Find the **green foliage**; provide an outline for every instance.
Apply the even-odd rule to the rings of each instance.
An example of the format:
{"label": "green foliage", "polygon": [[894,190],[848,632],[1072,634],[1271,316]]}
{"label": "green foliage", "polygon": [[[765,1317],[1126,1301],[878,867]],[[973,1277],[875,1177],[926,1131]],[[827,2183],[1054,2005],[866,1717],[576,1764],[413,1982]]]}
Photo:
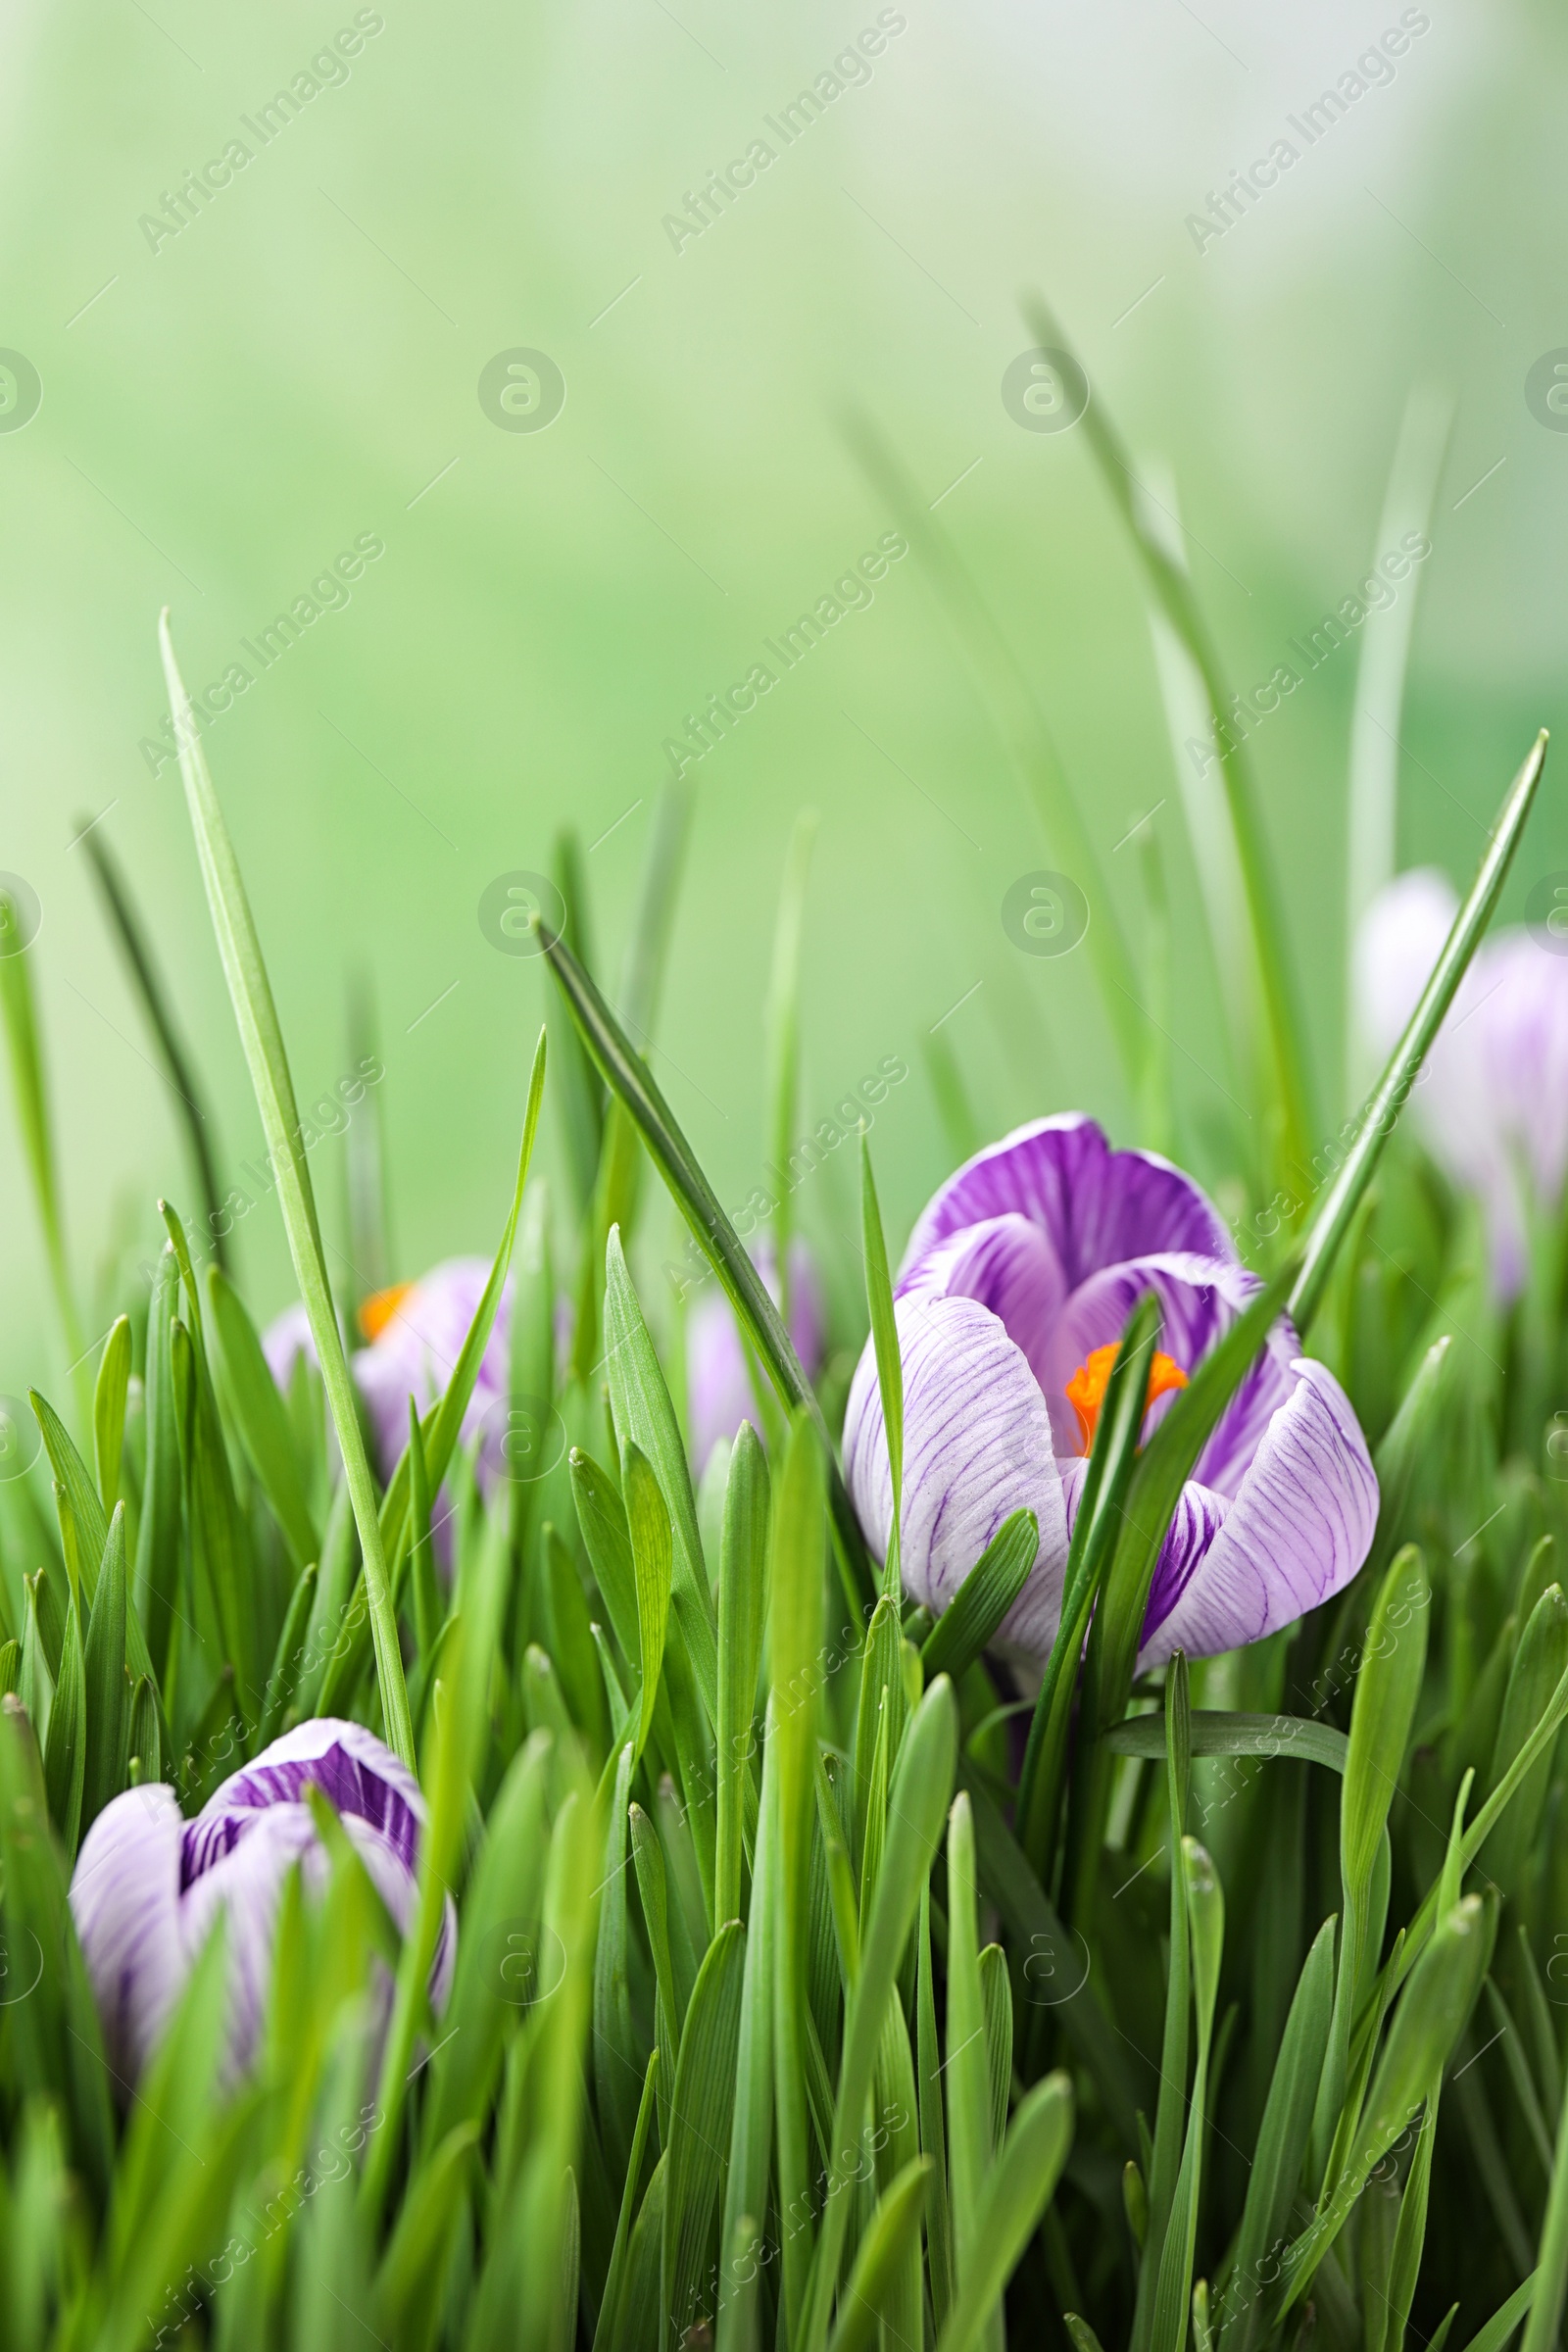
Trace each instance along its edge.
{"label": "green foliage", "polygon": [[[595,977],[580,860],[564,854],[549,1102],[566,1182],[528,1184],[547,1073],[535,1054],[512,1196],[473,1323],[377,1479],[349,1376],[275,1010],[231,847],[195,740],[184,775],[211,905],[323,1372],[277,1390],[241,1290],[166,1207],[167,1248],[107,1337],[72,1421],[36,1396],[43,1457],[0,1537],[0,2351],[378,2341],[424,2351],[995,2352],[1007,2340],[1174,2352],[1399,2352],[1457,2324],[1478,2344],[1554,2341],[1568,2278],[1562,1905],[1568,1897],[1568,1612],[1557,1577],[1568,1518],[1536,1409],[1568,1374],[1553,1250],[1511,1319],[1479,1296],[1465,1224],[1388,1124],[1489,912],[1540,771],[1522,770],[1443,963],[1312,1225],[1141,1444],[1156,1303],[1130,1312],[1078,1493],[1059,1632],[1038,1685],[1006,1659],[1003,1633],[1040,1545],[1030,1511],[1006,1516],[936,1623],[903,1589],[903,1389],[887,1235],[862,1148],[863,1315],[837,1338],[871,1343],[893,1461],[893,1540],[873,1575],[833,1443],[836,1374],[811,1388],[774,1304],[630,1037],[652,1027],[689,796],[664,801],[617,1016]],[[67,1901],[71,1868],[104,1809],[169,1783],[186,1807],[315,1712],[353,1715],[419,1763],[427,1812],[412,1916],[400,1937],[356,1843],[315,1791],[321,1870],[286,1883],[266,1960],[221,1920],[191,1962],[138,2082],[99,2016]],[[1292,1295],[1375,1435],[1383,1502],[1369,1561],[1336,1601],[1245,1653],[1138,1671],[1150,1588],[1180,1490]],[[649,1284],[648,1157],[705,1249],[774,1396],[706,1470],[687,1446],[680,1323]],[[770,1136],[789,1142],[799,1089],[805,830],[783,895],[770,1012]],[[536,1481],[494,1478],[472,1426],[505,1352],[510,1385],[561,1418],[568,1445]],[[31,997],[17,972],[3,979],[33,1174],[53,1204]],[[1266,1119],[1301,1115],[1288,988],[1277,975]],[[236,1960],[268,1984],[259,2046],[242,2063],[229,2033]],[[456,1927],[450,1992],[431,2001],[432,1960]],[[1160,592],[1200,652],[1195,618],[1167,580]],[[510,1346],[493,1344],[510,1279]]]}

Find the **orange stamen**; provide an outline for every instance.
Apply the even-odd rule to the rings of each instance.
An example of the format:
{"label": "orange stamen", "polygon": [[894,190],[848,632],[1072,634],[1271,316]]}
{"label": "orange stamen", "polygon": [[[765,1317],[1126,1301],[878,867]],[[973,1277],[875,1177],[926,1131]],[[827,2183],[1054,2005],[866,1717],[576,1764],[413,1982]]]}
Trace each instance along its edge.
{"label": "orange stamen", "polygon": [[[1091,1449],[1099,1417],[1118,1350],[1115,1343],[1094,1349],[1066,1383],[1065,1396],[1077,1413],[1081,1437],[1080,1452],[1086,1456]],[[1151,1366],[1145,1411],[1161,1396],[1186,1387],[1189,1376],[1170,1356],[1156,1349]]]}
{"label": "orange stamen", "polygon": [[368,1296],[361,1305],[358,1318],[363,1335],[369,1344],[377,1341],[415,1285],[411,1282],[403,1282],[388,1287]]}

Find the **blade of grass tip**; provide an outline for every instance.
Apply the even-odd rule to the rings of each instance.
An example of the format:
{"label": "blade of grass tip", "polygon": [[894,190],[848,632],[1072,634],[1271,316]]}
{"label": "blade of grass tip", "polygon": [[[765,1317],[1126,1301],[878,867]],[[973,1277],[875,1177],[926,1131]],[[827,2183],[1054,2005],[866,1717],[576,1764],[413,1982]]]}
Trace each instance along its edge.
{"label": "blade of grass tip", "polygon": [[172,647],[166,608],[159,624],[166,678],[178,732],[182,777],[214,927],[266,1134],[300,1296],[305,1304],[342,1457],[360,1538],[387,1741],[411,1772],[417,1768],[374,1481],[370,1472],[326,1270],[311,1181],[286,1054],[258,935],[225,821],[210,776]]}
{"label": "blade of grass tip", "polygon": [[[1353,958],[1354,944],[1367,909],[1395,871],[1399,730],[1407,666],[1422,571],[1413,564],[1404,591],[1386,606],[1369,610],[1361,634],[1349,739],[1346,929],[1347,956]],[[1430,385],[1415,385],[1409,392],[1396,442],[1374,552],[1394,549],[1405,534],[1425,539],[1453,415],[1453,399]],[[1346,1072],[1352,1073],[1358,1043],[1353,969],[1347,976]]]}
{"label": "blade of grass tip", "polygon": [[30,976],[30,943],[25,937],[23,910],[10,895],[0,890],[0,1015],[6,1028],[18,1118],[45,1243],[45,1251],[84,1432],[90,1426],[91,1379],[84,1362],[88,1351],[70,1278],[43,1060]]}
{"label": "blade of grass tip", "polygon": [[[592,1204],[601,1155],[605,1102],[601,1084],[565,1004],[553,994],[546,999],[546,1025],[550,1036],[556,1108],[569,1179],[579,1215],[586,1216]],[[552,871],[564,910],[563,935],[570,951],[587,969],[593,970],[595,960],[588,940],[588,916],[580,843],[569,827],[557,837]]]}
{"label": "blade of grass tip", "polygon": [[1038,1524],[1032,1511],[1024,1508],[1009,1514],[964,1580],[920,1648],[921,1665],[927,1682],[946,1671],[956,1685],[988,1644],[1021,1592],[1039,1550]]}
{"label": "blade of grass tip", "polygon": [[[1188,576],[1152,526],[1149,506],[1102,402],[1091,397],[1081,420],[1091,451],[1142,562],[1156,603],[1201,675],[1209,698],[1218,741],[1231,740],[1221,762],[1284,1123],[1285,1157],[1305,1164],[1312,1133],[1303,1024],[1284,951],[1286,936],[1278,890],[1264,837],[1251,769]],[[1043,346],[1066,349],[1066,338],[1041,296],[1026,297],[1023,315]]]}
{"label": "blade of grass tip", "polygon": [[168,993],[154,963],[145,933],[125,880],[102,833],[95,830],[80,835],[102,896],[108,919],[121,948],[183,1125],[215,1255],[223,1271],[228,1271],[229,1259],[204,1097],[187,1050],[175,1027]]}
{"label": "blade of grass tip", "polygon": [[1051,854],[1080,886],[1092,910],[1086,944],[1125,1075],[1131,1087],[1137,1084],[1146,1053],[1144,1018],[1123,981],[1135,966],[1103,873],[1058,753],[1022,667],[946,533],[932,518],[930,509],[873,423],[857,416],[847,427],[852,450],[925,564],[1007,755],[1035,806]]}
{"label": "blade of grass tip", "polygon": [[830,1499],[836,1539],[864,1596],[874,1598],[874,1584],[862,1535],[838,1467],[819,1403],[775,1306],[646,1063],[627,1037],[589,974],[556,934],[544,934],[544,951],[598,1069],[636,1124],[671,1195],[690,1227],[787,1408],[804,1408],[816,1428],[829,1463]]}
{"label": "blade of grass tip", "polygon": [[[390,1286],[393,1262],[385,1143],[384,1091],[380,1086],[367,1089],[361,1104],[357,1105],[344,1135],[344,1170],[353,1311],[356,1316],[365,1298]],[[350,1064],[359,1070],[380,1063],[378,1027],[373,981],[369,972],[362,968],[348,982],[347,1028]]]}
{"label": "blade of grass tip", "polygon": [[93,1423],[95,1458],[100,1497],[106,1514],[112,1515],[119,1495],[125,1416],[131,1361],[131,1333],[128,1317],[121,1315],[110,1330],[99,1365],[94,1394]]}
{"label": "blade of grass tip", "polygon": [[780,1175],[778,1203],[773,1217],[781,1319],[788,1330],[792,1323],[789,1256],[792,1223],[790,1188],[782,1179],[795,1144],[800,1056],[799,1010],[802,936],[808,870],[819,820],[814,808],[798,813],[788,849],[776,918],[766,1016],[768,1141],[772,1168]]}
{"label": "blade of grass tip", "polygon": [[902,1360],[885,1239],[865,1127],[860,1126],[861,1221],[865,1280],[892,1484],[892,1521],[883,1577],[883,1592],[892,1598],[896,1607],[902,1604],[900,1545],[904,1414]]}
{"label": "blade of grass tip", "polygon": [[866,2352],[879,2322],[891,2324],[901,2265],[916,2244],[932,2173],[931,2159],[917,2155],[899,2171],[876,2205],[859,2246],[839,2306],[839,2314],[828,2352]]}
{"label": "blade of grass tip", "polygon": [[1288,1309],[1298,1332],[1307,1332],[1355,1210],[1498,901],[1543,772],[1548,738],[1542,728],[1508,789],[1469,891],[1412,1014],[1357,1122],[1355,1135],[1333,1182],[1323,1196],[1304,1236],[1302,1260]]}

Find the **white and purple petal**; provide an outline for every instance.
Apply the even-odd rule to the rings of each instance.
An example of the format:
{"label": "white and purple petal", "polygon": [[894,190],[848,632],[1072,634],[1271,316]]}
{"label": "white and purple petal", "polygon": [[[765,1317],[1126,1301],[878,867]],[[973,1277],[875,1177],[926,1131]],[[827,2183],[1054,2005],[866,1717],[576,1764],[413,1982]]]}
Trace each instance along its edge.
{"label": "white and purple petal", "polygon": [[1198,1500],[1213,1522],[1200,1544],[1174,1527],[1158,1564],[1144,1632],[1143,1664],[1159,1663],[1180,1646],[1191,1656],[1215,1654],[1272,1634],[1342,1590],[1358,1570],[1371,1544],[1378,1512],[1378,1487],[1363,1435],[1341,1386],[1325,1366],[1310,1358],[1297,1359],[1293,1394],[1272,1417],[1232,1501],[1189,1481],[1183,1502]]}
{"label": "white and purple petal", "polygon": [[125,1791],[99,1812],[81,1843],[70,1890],[72,1912],[102,2024],[110,2065],[121,2082],[133,2082],[161,2034],[183,1986],[189,1969],[181,1923],[181,1849],[184,1825],[172,1788],[155,1784]]}
{"label": "white and purple petal", "polygon": [[[895,1303],[904,1384],[904,1463],[901,1551],[906,1589],[940,1614],[1004,1520],[1022,1506],[1034,1511],[1041,1536],[1036,1562],[1022,1594],[1001,1629],[1000,1642],[1036,1655],[1048,1651],[1058,1619],[1067,1543],[1065,1503],[1045,1397],[1025,1358],[995,1313],[968,1298],[910,1298]],[[868,1345],[852,1382],[844,1429],[846,1478],[860,1518],[880,1549],[886,1550],[892,1516],[891,1473],[873,1350]]]}
{"label": "white and purple petal", "polygon": [[1082,1114],[1061,1114],[1021,1127],[969,1160],[940,1189],[916,1224],[904,1264],[909,1268],[936,1244],[960,1229],[1016,1211],[1048,1236],[1069,1289],[1101,1269],[1136,1256],[1175,1250],[1234,1260],[1235,1249],[1223,1220],[1200,1187],[1175,1165],[1152,1152],[1113,1150],[1098,1124]]}

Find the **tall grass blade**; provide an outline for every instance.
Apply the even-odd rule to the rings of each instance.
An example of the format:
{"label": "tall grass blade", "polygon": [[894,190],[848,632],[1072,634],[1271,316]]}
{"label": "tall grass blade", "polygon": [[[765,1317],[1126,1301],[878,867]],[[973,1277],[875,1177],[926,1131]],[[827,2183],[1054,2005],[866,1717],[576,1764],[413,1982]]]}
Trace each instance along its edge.
{"label": "tall grass blade", "polygon": [[1308,1331],[1341,1248],[1387,1142],[1497,904],[1540,782],[1549,739],[1542,729],[1508,789],[1467,896],[1458,910],[1446,942],[1382,1075],[1363,1107],[1342,1164],[1322,1198],[1303,1240],[1299,1272],[1291,1295],[1289,1311],[1298,1331]]}
{"label": "tall grass blade", "polygon": [[210,775],[172,647],[166,611],[159,627],[165,673],[179,739],[181,772],[215,931],[262,1118],[300,1296],[304,1301],[345,1469],[360,1537],[379,1686],[389,1743],[411,1771],[416,1767],[399,1638],[375,1494],[331,1294],[289,1066],[260,943],[230,838]]}
{"label": "tall grass blade", "polygon": [[219,1266],[228,1270],[227,1234],[214,1161],[211,1124],[188,1049],[178,1033],[168,993],[158,971],[127,883],[103,834],[96,829],[80,833],[81,844],[89,858],[111,927],[116,936],[154,1041],[165,1075],[175,1099],[189,1149],[208,1232]]}

